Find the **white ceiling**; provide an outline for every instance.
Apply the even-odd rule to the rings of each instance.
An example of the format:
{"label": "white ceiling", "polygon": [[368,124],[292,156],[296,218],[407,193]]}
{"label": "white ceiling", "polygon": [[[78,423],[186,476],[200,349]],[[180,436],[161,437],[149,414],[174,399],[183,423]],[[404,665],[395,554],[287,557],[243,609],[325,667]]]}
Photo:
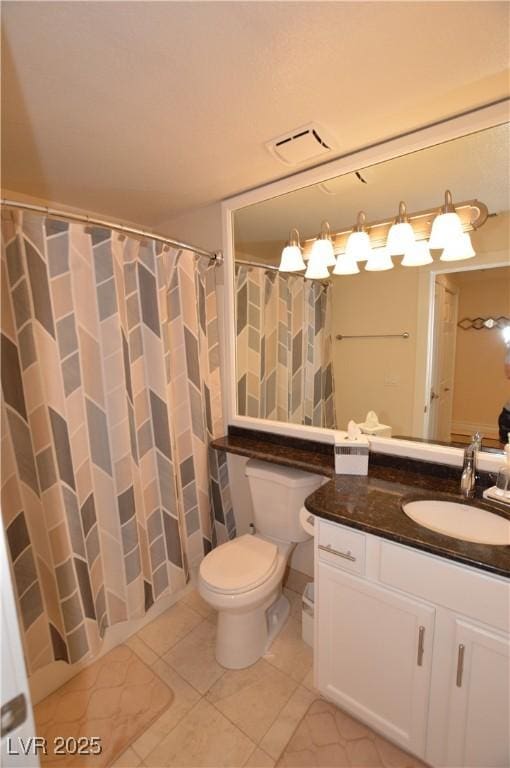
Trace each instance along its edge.
{"label": "white ceiling", "polygon": [[509,3],[500,2],[11,2],[2,3],[3,30],[2,159],[4,188],[148,226],[287,174],[289,170],[267,152],[263,142],[311,121],[318,121],[336,138],[337,155],[508,95]]}

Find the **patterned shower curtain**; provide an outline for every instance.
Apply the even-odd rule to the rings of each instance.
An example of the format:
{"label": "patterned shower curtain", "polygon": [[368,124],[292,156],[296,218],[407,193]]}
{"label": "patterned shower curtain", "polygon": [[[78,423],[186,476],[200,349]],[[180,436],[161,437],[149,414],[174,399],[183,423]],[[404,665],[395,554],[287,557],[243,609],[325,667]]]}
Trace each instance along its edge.
{"label": "patterned shower curtain", "polygon": [[327,286],[317,282],[304,280],[302,276],[282,275],[273,271],[236,265],[237,396],[239,414],[293,423],[331,428],[335,428],[333,371],[331,355],[331,303]]}
{"label": "patterned shower curtain", "polygon": [[214,266],[186,251],[165,250],[150,239],[143,243],[112,231],[6,210],[2,222],[2,509],[29,673],[56,659],[74,663],[97,652],[106,629],[115,623],[142,616],[158,598],[181,589],[188,581],[188,564],[198,560],[219,541],[235,535],[225,456],[208,447],[209,438],[221,430],[220,376]]}

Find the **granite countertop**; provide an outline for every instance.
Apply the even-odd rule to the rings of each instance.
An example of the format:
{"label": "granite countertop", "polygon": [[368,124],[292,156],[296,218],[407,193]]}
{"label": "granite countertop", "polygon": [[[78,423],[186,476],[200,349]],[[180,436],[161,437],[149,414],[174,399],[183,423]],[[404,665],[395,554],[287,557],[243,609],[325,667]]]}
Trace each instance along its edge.
{"label": "granite countertop", "polygon": [[253,431],[253,436],[231,434],[211,441],[211,446],[216,449],[231,453],[265,461],[330,477],[335,477],[334,466],[333,445],[322,444],[327,450],[318,450],[316,443],[311,447],[306,446],[306,441],[289,439],[285,445],[271,439],[271,435]]}
{"label": "granite countertop", "polygon": [[[370,453],[369,476],[335,476],[333,445],[285,437],[265,432],[231,427],[228,435],[211,441],[211,446],[219,450],[304,470],[332,478],[306,499],[305,506],[315,515],[347,526],[502,576],[510,577],[510,546],[485,545],[463,541],[431,531],[415,522],[402,511],[401,503],[414,499],[441,499],[471,504],[510,518],[510,509],[503,505],[482,500],[466,501],[458,493],[461,470],[459,468],[387,455]],[[478,493],[495,481],[486,473],[481,473]]]}
{"label": "granite countertop", "polygon": [[416,523],[403,512],[402,504],[410,500],[429,499],[459,502],[483,508],[510,519],[510,511],[500,504],[478,500],[466,500],[457,493],[458,485],[452,481],[393,468],[371,466],[368,477],[337,476],[309,496],[305,502],[306,508],[315,515],[384,538],[502,576],[510,577],[510,547],[479,544],[460,540],[434,532]]}

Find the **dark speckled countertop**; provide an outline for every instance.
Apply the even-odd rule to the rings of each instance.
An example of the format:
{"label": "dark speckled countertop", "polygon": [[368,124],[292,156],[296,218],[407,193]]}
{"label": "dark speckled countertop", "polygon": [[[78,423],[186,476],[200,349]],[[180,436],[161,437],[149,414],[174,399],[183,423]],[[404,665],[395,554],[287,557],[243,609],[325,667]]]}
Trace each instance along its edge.
{"label": "dark speckled countertop", "polygon": [[[212,441],[211,445],[216,449],[312,472],[332,478],[306,499],[305,506],[315,515],[347,526],[502,576],[510,577],[510,546],[485,545],[463,541],[434,532],[416,523],[403,512],[401,503],[413,499],[441,499],[471,504],[510,518],[510,507],[478,499],[466,502],[458,493],[460,474],[460,468],[379,454],[370,453],[369,475],[364,477],[334,475],[333,445],[285,437],[257,431],[231,427],[227,436]],[[478,490],[493,484],[493,480],[485,473],[481,473]]]}
{"label": "dark speckled countertop", "polygon": [[467,501],[458,494],[451,481],[436,479],[434,483],[416,473],[384,467],[371,467],[368,477],[340,476],[325,484],[307,498],[305,504],[308,510],[317,516],[477,568],[510,578],[510,547],[479,544],[460,540],[434,532],[416,523],[403,512],[402,504],[410,500],[429,499],[459,502],[483,508],[510,519],[510,513],[504,506],[479,500]]}

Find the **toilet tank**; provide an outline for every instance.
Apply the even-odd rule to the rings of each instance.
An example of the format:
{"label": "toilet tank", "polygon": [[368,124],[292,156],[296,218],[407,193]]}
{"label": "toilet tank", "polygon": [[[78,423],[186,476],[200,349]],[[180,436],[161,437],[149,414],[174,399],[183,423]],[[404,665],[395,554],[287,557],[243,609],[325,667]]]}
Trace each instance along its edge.
{"label": "toilet tank", "polygon": [[287,542],[303,542],[309,538],[300,525],[299,514],[306,498],[323,483],[325,478],[311,473],[252,459],[247,462],[245,473],[248,479],[253,506],[256,531],[264,536]]}

